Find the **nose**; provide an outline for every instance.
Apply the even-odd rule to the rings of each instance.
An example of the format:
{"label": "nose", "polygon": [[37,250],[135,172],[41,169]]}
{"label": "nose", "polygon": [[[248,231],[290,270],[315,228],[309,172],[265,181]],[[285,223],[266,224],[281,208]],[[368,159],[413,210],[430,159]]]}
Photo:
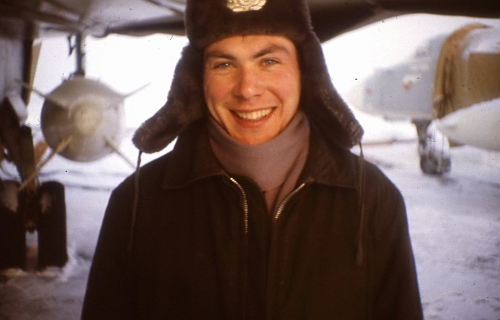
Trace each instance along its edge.
{"label": "nose", "polygon": [[249,67],[242,67],[238,72],[233,91],[234,95],[243,99],[251,99],[252,97],[260,95],[263,91],[263,80],[259,74],[259,71],[253,68]]}

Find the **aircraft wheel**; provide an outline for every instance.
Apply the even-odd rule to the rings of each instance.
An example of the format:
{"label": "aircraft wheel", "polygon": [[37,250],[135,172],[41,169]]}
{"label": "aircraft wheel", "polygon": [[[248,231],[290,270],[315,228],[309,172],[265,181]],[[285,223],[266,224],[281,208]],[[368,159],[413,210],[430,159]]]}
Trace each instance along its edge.
{"label": "aircraft wheel", "polygon": [[[433,123],[426,126],[426,123],[422,123],[420,128],[419,139],[420,167],[423,173],[433,175],[441,175],[450,171],[451,169],[451,159],[449,151],[450,147],[447,137],[437,129]],[[426,133],[424,135],[422,131],[426,127]],[[419,131],[419,126],[417,126],[417,131]]]}
{"label": "aircraft wheel", "polygon": [[0,181],[0,269],[15,268],[24,268],[26,261],[26,236],[23,216],[17,211],[18,203],[18,196],[17,192],[18,188],[18,184],[13,181]]}
{"label": "aircraft wheel", "polygon": [[55,266],[60,267],[64,266],[68,259],[67,250],[66,217],[66,210],[64,186],[57,182],[52,181],[44,183],[40,188],[39,195],[41,212],[38,227],[38,268],[42,269],[48,266]]}
{"label": "aircraft wheel", "polygon": [[430,155],[426,154],[420,156],[420,167],[423,173],[433,175],[441,175],[450,171],[451,169],[451,158],[440,158]]}
{"label": "aircraft wheel", "polygon": [[421,155],[423,156],[420,156],[420,167],[423,173],[433,175],[441,174],[441,172],[439,172],[439,167],[437,162],[436,159],[434,159],[425,155]]}

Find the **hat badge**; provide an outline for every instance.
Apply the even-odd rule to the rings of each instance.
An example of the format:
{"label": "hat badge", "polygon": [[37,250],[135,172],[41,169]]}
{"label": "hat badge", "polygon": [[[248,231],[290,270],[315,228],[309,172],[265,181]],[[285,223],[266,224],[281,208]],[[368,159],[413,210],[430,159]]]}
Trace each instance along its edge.
{"label": "hat badge", "polygon": [[254,11],[262,9],[264,5],[265,5],[267,0],[227,0],[227,7],[233,11],[233,12]]}

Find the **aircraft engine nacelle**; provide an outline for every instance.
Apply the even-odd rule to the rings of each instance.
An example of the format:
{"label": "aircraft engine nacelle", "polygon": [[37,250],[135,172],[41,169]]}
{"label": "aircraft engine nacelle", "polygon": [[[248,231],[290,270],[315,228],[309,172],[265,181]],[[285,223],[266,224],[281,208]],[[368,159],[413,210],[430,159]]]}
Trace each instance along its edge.
{"label": "aircraft engine nacelle", "polygon": [[[97,81],[77,76],[71,79],[67,80],[45,97],[45,101],[42,108],[41,117],[41,126],[43,134],[49,146],[58,151],[60,155],[71,160],[85,162],[97,160],[113,152],[115,146],[119,144],[123,129],[124,119],[123,96],[115,92],[105,85]],[[61,148],[62,144],[66,147]]]}

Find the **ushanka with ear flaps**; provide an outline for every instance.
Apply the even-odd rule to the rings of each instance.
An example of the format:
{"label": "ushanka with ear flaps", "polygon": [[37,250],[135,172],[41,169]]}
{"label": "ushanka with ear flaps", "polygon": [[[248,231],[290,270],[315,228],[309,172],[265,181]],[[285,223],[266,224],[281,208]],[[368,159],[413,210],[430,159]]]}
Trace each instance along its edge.
{"label": "ushanka with ear flaps", "polygon": [[203,91],[203,58],[204,50],[208,45],[224,38],[236,35],[279,35],[289,38],[296,46],[300,62],[302,87],[300,107],[308,117],[311,124],[316,127],[325,138],[343,148],[348,149],[360,142],[363,132],[361,127],[350,110],[333,87],[328,73],[320,43],[312,29],[309,12],[305,0],[187,0],[185,23],[189,43],[183,50],[182,55],[176,67],[166,104],[154,115],[140,126],[134,135],[133,142],[142,152],[151,153],[160,151],[176,138],[186,126],[208,114]]}

